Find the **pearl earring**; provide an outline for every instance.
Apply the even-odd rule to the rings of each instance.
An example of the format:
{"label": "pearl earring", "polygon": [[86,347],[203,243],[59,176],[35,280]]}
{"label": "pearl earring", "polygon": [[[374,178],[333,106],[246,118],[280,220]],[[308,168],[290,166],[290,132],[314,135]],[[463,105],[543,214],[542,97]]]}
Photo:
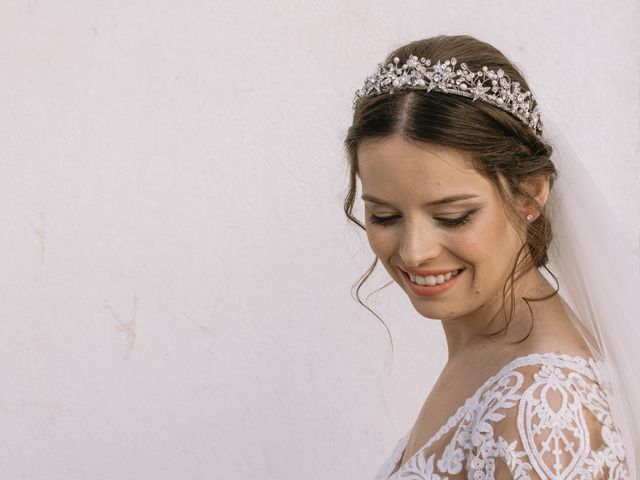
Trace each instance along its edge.
{"label": "pearl earring", "polygon": [[533,220],[533,216],[532,214],[528,214],[526,218],[528,221],[532,221]]}

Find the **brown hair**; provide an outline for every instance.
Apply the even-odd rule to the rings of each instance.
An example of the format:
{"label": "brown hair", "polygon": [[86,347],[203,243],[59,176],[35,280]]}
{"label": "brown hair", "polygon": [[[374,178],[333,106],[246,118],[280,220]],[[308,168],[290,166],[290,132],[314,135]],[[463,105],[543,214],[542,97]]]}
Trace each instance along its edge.
{"label": "brown hair", "polygon": [[[558,284],[556,277],[546,267],[548,260],[547,250],[552,237],[549,214],[523,186],[523,181],[538,175],[548,175],[550,189],[558,175],[551,158],[552,146],[510,113],[488,103],[439,92],[414,89],[368,97],[359,101],[354,112],[353,121],[344,141],[349,167],[349,188],[344,201],[344,210],[348,220],[365,230],[365,226],[352,213],[356,196],[356,180],[359,173],[358,168],[357,147],[362,140],[399,134],[408,139],[434,143],[461,150],[469,154],[474,167],[479,173],[494,183],[505,205],[509,220],[518,229],[526,228],[526,241],[517,253],[515,264],[502,290],[503,310],[509,289],[510,312],[502,329],[482,336],[489,337],[506,332],[513,316],[515,306],[514,283],[531,268],[544,267]],[[388,64],[397,56],[402,64],[412,55],[442,61],[454,57],[475,72],[485,66],[495,70],[501,69],[514,81],[519,82],[523,91],[531,90],[518,68],[493,46],[470,36],[440,36],[414,41],[398,48],[389,54],[383,64]],[[510,199],[513,194],[530,200],[539,212],[538,218],[529,223],[523,221]],[[381,320],[359,297],[360,288],[373,272],[378,261],[377,256],[367,271],[357,282],[356,297],[361,304]],[[543,298],[524,298],[532,317],[531,328],[521,342],[528,338],[533,328],[533,314],[528,301],[542,301],[559,293],[557,285],[555,292]]]}

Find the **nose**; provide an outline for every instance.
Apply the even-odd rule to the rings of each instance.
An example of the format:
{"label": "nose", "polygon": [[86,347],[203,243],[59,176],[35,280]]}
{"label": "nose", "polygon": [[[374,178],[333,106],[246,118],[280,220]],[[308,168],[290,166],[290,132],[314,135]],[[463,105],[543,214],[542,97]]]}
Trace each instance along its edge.
{"label": "nose", "polygon": [[423,265],[429,264],[430,261],[440,255],[442,251],[442,246],[438,232],[428,222],[407,220],[405,223],[406,227],[399,248],[399,254],[405,266],[417,268]]}

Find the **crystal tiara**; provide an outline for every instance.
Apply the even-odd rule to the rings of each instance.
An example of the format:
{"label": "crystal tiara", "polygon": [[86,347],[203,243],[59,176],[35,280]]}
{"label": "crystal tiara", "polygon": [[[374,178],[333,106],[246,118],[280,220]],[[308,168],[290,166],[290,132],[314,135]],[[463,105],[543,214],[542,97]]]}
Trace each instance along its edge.
{"label": "crystal tiara", "polygon": [[431,60],[411,55],[403,65],[398,66],[399,58],[395,57],[386,67],[380,62],[375,73],[367,77],[363,87],[356,91],[353,103],[354,110],[361,99],[374,96],[387,92],[393,94],[394,90],[415,89],[433,90],[467,97],[494,105],[512,114],[533,130],[536,135],[542,136],[542,123],[540,119],[540,111],[530,91],[521,92],[519,82],[511,82],[510,77],[501,69],[494,71],[485,66],[480,71],[472,72],[465,63],[460,63],[456,69],[457,61],[455,57],[431,66]]}

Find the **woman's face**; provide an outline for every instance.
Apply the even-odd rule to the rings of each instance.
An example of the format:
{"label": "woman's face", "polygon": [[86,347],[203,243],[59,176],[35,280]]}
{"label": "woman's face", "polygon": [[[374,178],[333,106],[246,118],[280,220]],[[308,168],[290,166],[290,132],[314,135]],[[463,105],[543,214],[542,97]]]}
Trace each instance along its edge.
{"label": "woman's face", "polygon": [[[367,237],[372,249],[391,276],[405,291],[418,312],[427,318],[447,320],[475,314],[493,309],[502,302],[502,288],[512,269],[516,254],[523,241],[508,220],[504,205],[495,186],[475,170],[464,152],[435,144],[408,141],[396,135],[381,139],[366,139],[358,147],[359,170],[365,207]],[[435,274],[415,280],[428,286],[414,285],[406,271]],[[441,272],[455,272],[449,275],[436,276]]]}

